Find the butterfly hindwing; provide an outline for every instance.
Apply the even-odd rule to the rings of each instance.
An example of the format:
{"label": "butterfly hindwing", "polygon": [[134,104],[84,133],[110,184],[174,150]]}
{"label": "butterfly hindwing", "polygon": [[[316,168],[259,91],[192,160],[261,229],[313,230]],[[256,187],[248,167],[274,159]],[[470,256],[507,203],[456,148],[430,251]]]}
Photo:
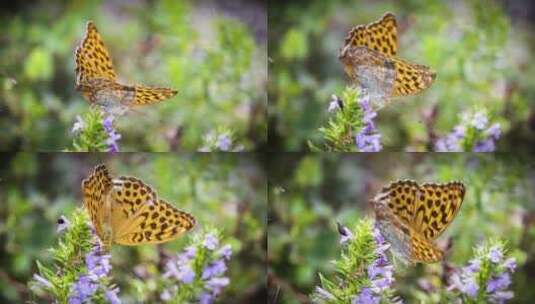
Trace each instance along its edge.
{"label": "butterfly hindwing", "polygon": [[154,103],[159,102],[172,97],[177,94],[177,91],[169,88],[157,88],[141,86],[135,86],[135,98],[132,105],[145,105]]}
{"label": "butterfly hindwing", "polygon": [[424,238],[417,232],[413,232],[411,235],[411,262],[433,263],[441,260],[443,256],[443,252],[437,247],[431,241]]}
{"label": "butterfly hindwing", "polygon": [[431,69],[425,65],[413,64],[398,58],[391,58],[395,68],[395,78],[392,96],[395,97],[416,94],[422,91],[430,86],[436,77],[436,73]]}

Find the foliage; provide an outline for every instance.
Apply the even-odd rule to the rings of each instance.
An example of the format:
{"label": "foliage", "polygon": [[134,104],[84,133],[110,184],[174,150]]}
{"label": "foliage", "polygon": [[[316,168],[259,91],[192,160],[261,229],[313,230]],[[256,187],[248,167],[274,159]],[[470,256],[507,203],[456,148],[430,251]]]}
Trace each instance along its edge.
{"label": "foliage", "polygon": [[[183,0],[127,3],[104,3],[100,1],[83,1],[52,3],[41,1],[15,8],[0,21],[3,31],[0,38],[5,46],[0,49],[0,127],[0,148],[5,151],[26,150],[63,150],[70,146],[73,139],[71,128],[77,116],[87,117],[92,110],[79,92],[75,91],[74,50],[83,37],[87,20],[93,20],[110,52],[120,83],[174,88],[179,91],[175,97],[159,104],[135,108],[124,116],[116,118],[114,127],[121,136],[121,151],[197,151],[203,146],[205,135],[220,127],[232,130],[234,142],[245,150],[256,150],[267,141],[265,86],[267,78],[265,67],[256,63],[267,61],[266,42],[255,37],[244,20],[252,20],[246,16],[240,19],[230,18],[214,4]],[[87,146],[82,142],[75,150],[95,151],[102,150],[102,146]],[[256,10],[265,15],[265,7],[256,3]],[[250,22],[260,23],[260,17]]]}
{"label": "foliage", "polygon": [[351,85],[337,57],[345,36],[352,27],[377,20],[388,10],[396,15],[398,26],[398,56],[409,61],[429,66],[437,72],[437,76],[430,88],[415,96],[393,98],[389,104],[379,111],[375,123],[381,135],[382,144],[385,151],[433,151],[436,140],[454,128],[459,113],[484,110],[490,119],[500,122],[502,135],[496,145],[496,151],[512,150],[533,151],[535,132],[532,126],[534,85],[527,80],[535,77],[535,65],[529,43],[533,34],[522,17],[508,9],[506,4],[496,1],[465,1],[455,2],[433,1],[347,1],[343,0],[317,1],[304,3],[269,2],[269,41],[279,41],[268,45],[270,59],[269,112],[270,145],[276,150],[289,151],[302,151],[310,148],[309,141],[320,147],[328,143],[316,129],[327,124],[333,115],[326,110],[329,98],[333,93],[338,95]]}

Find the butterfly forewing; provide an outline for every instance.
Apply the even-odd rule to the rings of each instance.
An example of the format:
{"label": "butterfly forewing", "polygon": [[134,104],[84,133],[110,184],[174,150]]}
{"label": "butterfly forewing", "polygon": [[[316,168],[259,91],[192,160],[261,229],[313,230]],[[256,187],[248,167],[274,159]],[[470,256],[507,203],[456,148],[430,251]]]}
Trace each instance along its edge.
{"label": "butterfly forewing", "polygon": [[421,185],[415,209],[417,210],[411,225],[428,240],[434,240],[446,229],[456,215],[460,208],[464,199],[465,189],[463,184],[459,182],[452,182],[444,184],[435,184],[431,183]]}
{"label": "butterfly forewing", "polygon": [[83,199],[85,208],[89,214],[94,227],[98,236],[102,241],[105,237],[103,220],[105,209],[104,203],[107,195],[111,189],[112,181],[107,169],[104,165],[99,165],[94,170],[90,176],[82,182]]}
{"label": "butterfly forewing", "polygon": [[82,41],[81,45],[77,49],[75,53],[77,85],[84,84],[89,79],[106,79],[115,81],[116,75],[112,63],[111,58],[93,22],[89,21],[87,24],[86,35]]}
{"label": "butterfly forewing", "polygon": [[348,34],[345,40],[345,45],[360,46],[364,46],[379,52],[390,57],[395,56],[397,51],[397,26],[395,16],[391,13],[386,13],[381,19],[366,25],[359,25],[353,28]]}

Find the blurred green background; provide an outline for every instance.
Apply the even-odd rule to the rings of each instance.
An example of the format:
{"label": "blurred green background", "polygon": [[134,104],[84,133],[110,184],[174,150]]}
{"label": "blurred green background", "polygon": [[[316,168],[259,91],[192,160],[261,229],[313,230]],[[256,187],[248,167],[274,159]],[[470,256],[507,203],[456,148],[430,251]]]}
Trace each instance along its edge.
{"label": "blurred green background", "polygon": [[459,121],[458,114],[475,109],[487,109],[493,121],[500,122],[504,133],[498,142],[497,151],[522,150],[535,151],[535,63],[533,49],[535,41],[534,26],[535,8],[532,1],[492,1],[478,0],[456,1],[429,1],[413,0],[391,1],[334,0],[330,1],[270,1],[268,10],[269,38],[268,52],[270,60],[268,64],[270,81],[268,86],[269,106],[269,143],[272,151],[308,151],[307,139],[319,145],[323,138],[317,129],[326,124],[329,115],[327,109],[332,94],[341,95],[344,87],[350,83],[337,57],[346,35],[352,27],[377,20],[388,10],[396,15],[398,26],[398,56],[411,62],[431,66],[438,74],[431,87],[418,95],[395,99],[393,104],[381,110],[376,121],[386,151],[424,151],[437,138],[449,133]]}
{"label": "blurred green background", "polygon": [[266,42],[267,24],[266,5],[261,1],[211,1],[164,0],[160,1],[20,1],[3,3],[0,12],[0,95],[0,151],[56,151],[65,149],[73,143],[71,131],[76,115],[88,110],[89,105],[75,89],[74,51],[85,35],[86,21],[93,20],[110,52],[115,69],[122,83],[175,88],[180,92],[175,97],[160,104],[142,107],[120,118],[116,127],[122,138],[120,142],[121,151],[195,151],[203,146],[203,137],[219,128],[231,129],[237,143],[247,150],[258,150],[267,140],[266,114],[267,50]]}
{"label": "blurred green background", "polygon": [[120,297],[127,303],[152,302],[159,301],[159,294],[141,291],[139,284],[151,282],[149,274],[159,271],[163,273],[163,257],[178,254],[197,230],[208,227],[220,229],[224,244],[231,244],[234,250],[227,273],[230,283],[219,298],[221,302],[248,303],[265,300],[266,254],[265,240],[266,234],[266,178],[260,158],[253,154],[145,154],[141,153],[110,156],[103,154],[33,154],[29,153],[5,154],[0,155],[0,303],[21,303],[30,298],[27,282],[36,271],[36,258],[45,263],[51,263],[47,249],[56,244],[58,236],[55,231],[58,218],[62,215],[69,216],[75,208],[82,207],[81,181],[100,163],[106,164],[113,176],[136,176],[152,186],[162,198],[197,217],[198,227],[174,241],[159,246],[151,245],[131,247],[113,246],[111,263],[113,280],[120,288]]}
{"label": "blurred green background", "polygon": [[513,277],[512,288],[516,297],[509,303],[533,303],[535,292],[532,287],[535,274],[535,158],[526,155],[447,153],[403,153],[341,154],[331,153],[326,155],[310,154],[284,154],[269,161],[268,240],[268,287],[272,303],[305,303],[319,280],[318,271],[328,276],[334,275],[334,265],[330,262],[339,257],[340,248],[336,222],[352,227],[358,221],[366,217],[374,217],[373,209],[369,202],[382,187],[397,179],[411,179],[421,183],[460,180],[465,184],[467,190],[462,208],[450,226],[438,240],[438,245],[444,249],[450,239],[453,247],[446,256],[447,264],[440,263],[402,267],[400,263],[396,266],[394,287],[406,303],[434,303],[427,296],[435,290],[428,286],[447,287],[441,284],[441,276],[447,268],[464,266],[472,255],[472,249],[489,238],[497,237],[507,241],[513,256],[517,258],[519,265]]}

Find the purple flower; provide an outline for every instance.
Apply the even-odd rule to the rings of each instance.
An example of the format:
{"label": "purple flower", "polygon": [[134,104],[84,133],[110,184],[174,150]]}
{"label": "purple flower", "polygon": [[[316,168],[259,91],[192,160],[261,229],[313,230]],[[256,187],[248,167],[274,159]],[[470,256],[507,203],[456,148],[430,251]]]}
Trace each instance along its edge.
{"label": "purple flower", "polygon": [[81,275],[72,288],[71,295],[69,298],[69,303],[82,303],[87,300],[89,300],[98,289],[98,284],[91,279],[89,275]]}
{"label": "purple flower", "polygon": [[515,258],[509,258],[504,262],[503,266],[511,273],[515,271],[517,264],[516,266],[516,262]]}
{"label": "purple flower", "polygon": [[210,304],[214,302],[214,297],[209,293],[202,293],[199,299],[199,303],[202,304]]}
{"label": "purple flower", "polygon": [[107,290],[105,292],[105,296],[109,303],[114,304],[120,304],[121,302],[121,301],[118,296],[119,288],[113,288],[115,289]]}
{"label": "purple flower", "polygon": [[340,100],[335,94],[331,95],[331,101],[329,102],[328,111],[328,112],[332,112],[337,111],[341,108],[340,105]]}
{"label": "purple flower", "polygon": [[500,138],[501,134],[501,128],[499,123],[494,123],[490,128],[486,130],[487,135],[491,137],[492,139],[497,140]]}
{"label": "purple flower", "polygon": [[467,295],[472,298],[475,298],[479,289],[479,285],[477,283],[474,278],[472,278],[465,280],[465,284],[461,290],[461,291]]}
{"label": "purple flower", "polygon": [[219,242],[219,241],[216,236],[210,233],[205,236],[204,243],[203,242],[204,247],[210,250],[213,250],[218,246]]}
{"label": "purple flower", "polygon": [[495,303],[504,303],[508,300],[512,299],[514,297],[514,293],[511,291],[499,291],[490,296],[492,300],[493,298],[494,302]]}
{"label": "purple flower", "polygon": [[481,141],[477,142],[473,149],[473,152],[493,152],[495,149],[495,144],[493,139],[491,138]]}
{"label": "purple flower", "polygon": [[97,279],[107,276],[110,270],[111,270],[111,266],[109,262],[111,255],[100,255],[98,250],[93,250],[86,255],[86,263],[88,270],[88,272],[92,275]]}
{"label": "purple flower", "polygon": [[46,288],[53,288],[53,285],[47,280],[41,276],[37,274],[34,274],[33,277],[33,279],[39,283],[41,285]]}
{"label": "purple flower", "polygon": [[223,274],[227,269],[227,268],[223,260],[217,260],[217,261],[209,265],[203,270],[202,277],[204,280]]}
{"label": "purple flower", "polygon": [[[463,272],[459,275],[458,273],[454,273],[451,278],[450,285],[447,290],[454,290],[454,289],[458,290],[463,294],[467,295],[468,297],[473,298],[476,296],[479,289],[479,286],[475,280],[474,273],[470,272]],[[468,268],[464,268],[464,270]]]}
{"label": "purple flower", "polygon": [[380,303],[380,299],[382,299],[378,296],[375,296],[370,288],[363,288],[359,294],[352,300],[352,304],[376,304]]}
{"label": "purple flower", "polygon": [[333,300],[335,299],[334,295],[333,295],[329,292],[322,288],[318,286],[316,286],[315,289],[315,293],[320,297],[325,300]]}
{"label": "purple flower", "polygon": [[480,270],[481,262],[479,259],[473,259],[469,261],[469,265],[462,269],[465,271],[465,272],[470,274],[473,273],[477,272]]}
{"label": "purple flower", "polygon": [[511,279],[509,273],[503,273],[498,276],[499,277],[492,278],[492,279],[488,281],[486,290],[488,293],[492,293],[498,290],[506,289],[511,283]]}
{"label": "purple flower", "polygon": [[226,245],[219,249],[218,254],[220,256],[226,260],[229,261],[232,254],[232,250],[231,246],[227,244],[228,245]]}
{"label": "purple flower", "polygon": [[347,227],[342,225],[339,223],[337,223],[338,232],[339,232],[341,238],[340,239],[340,244],[343,245],[353,238],[353,234]]}
{"label": "purple flower", "polygon": [[217,141],[216,146],[220,151],[229,151],[231,148],[232,142],[229,135],[227,134],[220,134],[218,137]]}
{"label": "purple flower", "polygon": [[113,115],[108,115],[103,121],[103,126],[105,130],[108,135],[108,140],[107,138],[106,143],[108,146],[108,152],[119,152],[119,148],[117,142],[121,137],[121,135],[116,132],[113,127],[113,123],[114,117]]}
{"label": "purple flower", "polygon": [[205,284],[205,288],[211,291],[212,295],[218,295],[224,287],[228,285],[231,281],[226,277],[216,277],[209,279]]}
{"label": "purple flower", "polygon": [[103,289],[106,295],[112,297],[115,293],[115,298],[110,298],[112,303],[120,303],[117,294],[119,290],[117,288],[110,290],[106,290],[105,286],[101,285],[100,280],[101,279],[107,276],[111,269],[111,265],[109,261],[111,257],[110,255],[100,255],[100,246],[97,245],[93,247],[91,251],[87,255],[86,253],[85,261],[88,273],[80,276],[75,284],[71,287],[71,291],[69,297],[69,303],[82,303],[90,299],[99,288]]}
{"label": "purple flower", "polygon": [[169,261],[166,265],[166,271],[163,275],[164,279],[171,276],[179,281],[185,284],[189,284],[193,282],[196,274],[195,273],[189,264],[190,263],[184,264],[179,263],[181,262],[173,261]]}
{"label": "purple flower", "polygon": [[187,263],[187,262],[195,257],[197,251],[196,247],[192,246],[188,246],[182,253],[178,255],[178,260],[182,263]]}
{"label": "purple flower", "polygon": [[85,127],[85,123],[82,118],[78,115],[76,117],[76,121],[73,126],[71,132],[72,133],[77,133],[84,129]]}
{"label": "purple flower", "polygon": [[160,299],[163,301],[167,301],[171,300],[172,296],[171,292],[167,289],[165,289],[160,295]]}
{"label": "purple flower", "polygon": [[476,112],[473,116],[471,123],[476,129],[480,130],[484,130],[486,127],[488,123],[488,119],[486,114],[484,112],[480,111],[481,112]]}
{"label": "purple flower", "polygon": [[435,143],[435,150],[439,152],[461,152],[465,144],[466,134],[468,129],[475,131],[475,137],[472,150],[474,152],[493,152],[496,148],[496,142],[499,138],[501,134],[500,124],[496,123],[485,130],[489,122],[488,118],[485,112],[477,112],[474,114],[467,114],[462,116],[462,123],[456,126],[451,133],[442,138],[438,139]]}
{"label": "purple flower", "polygon": [[379,134],[375,127],[373,120],[377,115],[377,114],[371,107],[369,103],[369,97],[367,94],[363,94],[359,100],[359,103],[363,112],[363,116],[362,121],[364,125],[355,137],[355,142],[357,149],[361,152],[377,152],[382,149],[381,138],[381,134]]}
{"label": "purple flower", "polygon": [[492,247],[489,252],[488,256],[489,260],[493,263],[498,263],[502,260],[503,256],[502,250],[500,248],[496,247]]}
{"label": "purple flower", "polygon": [[56,233],[60,233],[68,229],[69,228],[71,223],[70,222],[66,217],[62,215],[58,220],[57,222]]}

